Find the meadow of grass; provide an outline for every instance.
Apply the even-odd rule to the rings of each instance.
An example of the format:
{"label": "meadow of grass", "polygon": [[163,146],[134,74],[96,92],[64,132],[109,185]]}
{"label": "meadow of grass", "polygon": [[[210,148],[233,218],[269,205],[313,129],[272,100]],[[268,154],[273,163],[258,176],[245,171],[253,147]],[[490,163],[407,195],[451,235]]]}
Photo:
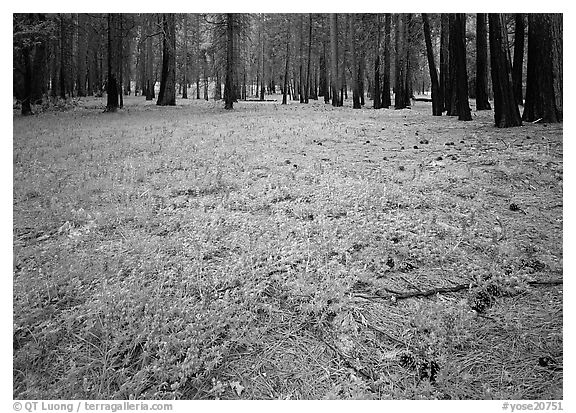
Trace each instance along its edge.
{"label": "meadow of grass", "polygon": [[429,103],[418,103],[409,111],[334,108],[319,102],[283,106],[275,102],[239,102],[233,111],[224,111],[220,102],[178,101],[178,107],[161,107],[132,96],[118,113],[102,114],[102,100],[86,99],[66,111],[47,111],[34,117],[13,117],[13,396],[28,399],[323,399],[346,398],[413,399],[559,399],[563,397],[562,262],[563,178],[562,125],[530,124],[500,131],[492,126],[492,112],[475,112],[472,123],[431,116]]}

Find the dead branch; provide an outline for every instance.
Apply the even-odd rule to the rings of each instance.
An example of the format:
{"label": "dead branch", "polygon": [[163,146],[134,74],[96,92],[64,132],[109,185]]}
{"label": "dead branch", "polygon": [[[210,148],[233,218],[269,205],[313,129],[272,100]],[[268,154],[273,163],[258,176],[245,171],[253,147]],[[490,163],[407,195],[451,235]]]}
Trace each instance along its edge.
{"label": "dead branch", "polygon": [[[440,287],[424,291],[406,292],[399,292],[395,291],[387,296],[378,294],[374,295],[355,294],[355,297],[367,299],[390,299],[395,300],[419,297],[429,297],[438,294],[451,293],[479,286],[474,283],[469,283],[467,284],[462,284],[451,287]],[[556,285],[562,285],[564,280],[558,279],[553,280],[529,281],[526,283],[531,286]],[[384,290],[391,292],[388,288]]]}

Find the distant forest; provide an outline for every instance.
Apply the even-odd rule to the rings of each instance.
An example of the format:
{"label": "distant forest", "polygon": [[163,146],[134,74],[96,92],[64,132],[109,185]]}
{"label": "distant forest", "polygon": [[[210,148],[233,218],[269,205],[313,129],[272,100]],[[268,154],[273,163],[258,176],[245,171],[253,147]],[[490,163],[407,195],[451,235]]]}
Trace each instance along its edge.
{"label": "distant forest", "polygon": [[[13,14],[14,94],[24,116],[33,113],[33,106],[59,99],[88,96],[106,96],[106,111],[113,111],[124,106],[123,95],[137,95],[161,105],[176,105],[176,99],[223,99],[225,108],[231,109],[238,100],[254,99],[265,100],[267,95],[281,93],[284,104],[290,99],[305,104],[316,98],[340,107],[351,93],[353,108],[361,108],[369,98],[374,109],[393,107],[399,109],[410,106],[412,98],[431,100],[433,115],[445,114],[464,120],[471,120],[469,98],[476,99],[476,110],[490,109],[493,100],[496,127],[518,126],[524,121],[562,122],[562,14],[205,14]],[[525,105],[521,118],[518,105]]]}

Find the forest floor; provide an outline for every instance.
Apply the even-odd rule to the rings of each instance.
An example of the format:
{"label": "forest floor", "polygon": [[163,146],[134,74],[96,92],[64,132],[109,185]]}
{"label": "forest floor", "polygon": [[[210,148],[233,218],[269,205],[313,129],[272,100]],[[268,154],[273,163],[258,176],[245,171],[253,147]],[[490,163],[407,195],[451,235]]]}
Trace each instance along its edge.
{"label": "forest floor", "polygon": [[431,116],[430,103],[418,102],[408,111],[337,108],[322,103],[239,102],[233,111],[222,110],[222,103],[179,99],[177,107],[161,107],[132,96],[118,113],[102,114],[103,99],[83,99],[65,111],[48,111],[32,117],[13,117],[13,295],[13,397],[39,399],[127,399],[131,398],[230,399],[327,399],[341,398],[418,399],[561,399],[563,378],[563,125],[537,124],[501,130],[493,127],[492,111],[473,112],[473,122]]}

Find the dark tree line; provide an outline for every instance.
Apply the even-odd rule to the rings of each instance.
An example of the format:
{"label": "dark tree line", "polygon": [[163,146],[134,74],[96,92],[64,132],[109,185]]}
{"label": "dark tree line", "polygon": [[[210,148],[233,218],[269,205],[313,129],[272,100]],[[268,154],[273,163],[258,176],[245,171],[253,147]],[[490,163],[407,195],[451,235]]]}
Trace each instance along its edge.
{"label": "dark tree line", "polygon": [[432,115],[458,116],[460,120],[471,120],[470,95],[476,100],[476,110],[489,110],[493,101],[496,125],[502,127],[518,125],[518,105],[524,105],[523,121],[562,122],[562,15],[556,14],[391,14],[141,14],[37,14],[13,14],[14,80],[15,98],[21,102],[23,114],[31,114],[34,105],[50,99],[106,94],[106,112],[123,107],[123,97],[129,94],[140,95],[161,105],[176,105],[176,98],[223,99],[225,108],[232,109],[236,101],[251,98],[265,100],[267,94],[281,93],[283,103],[293,100],[303,104],[321,98],[335,106],[343,106],[351,91],[353,109],[363,108],[366,96],[372,100],[374,109],[388,108],[394,104],[395,109],[410,107],[413,99],[429,91],[432,104]]}

